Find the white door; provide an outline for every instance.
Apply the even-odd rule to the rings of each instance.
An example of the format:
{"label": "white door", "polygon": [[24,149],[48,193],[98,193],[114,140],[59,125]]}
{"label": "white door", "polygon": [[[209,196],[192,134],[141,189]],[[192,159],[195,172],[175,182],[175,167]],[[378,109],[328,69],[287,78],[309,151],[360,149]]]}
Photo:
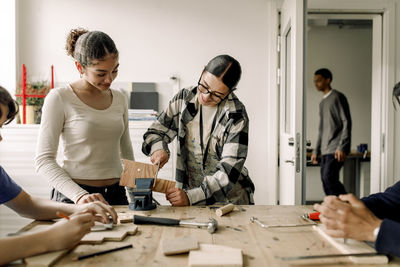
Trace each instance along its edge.
{"label": "white door", "polygon": [[303,198],[303,189],[304,155],[303,115],[303,102],[304,60],[304,39],[305,17],[304,12],[306,4],[305,0],[284,0],[281,8],[280,27],[280,109],[279,166],[279,203],[282,205],[297,205],[302,204]]}

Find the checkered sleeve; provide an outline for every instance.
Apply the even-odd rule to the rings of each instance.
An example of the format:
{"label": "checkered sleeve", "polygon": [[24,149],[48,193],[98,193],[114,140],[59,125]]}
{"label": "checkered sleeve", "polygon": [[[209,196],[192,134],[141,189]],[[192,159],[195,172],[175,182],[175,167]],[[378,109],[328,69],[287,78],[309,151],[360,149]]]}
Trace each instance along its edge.
{"label": "checkered sleeve", "polygon": [[233,194],[232,190],[240,177],[247,156],[248,146],[248,133],[249,123],[247,118],[242,117],[240,120],[230,120],[231,126],[228,126],[229,132],[223,146],[221,159],[217,165],[217,171],[211,176],[206,176],[200,187],[191,189],[186,192],[190,201],[191,205],[193,205],[199,202],[212,197],[213,196],[220,198],[221,197],[226,197],[228,193]]}
{"label": "checkered sleeve", "polygon": [[185,92],[183,88],[170,102],[168,106],[165,111],[160,114],[155,122],[150,126],[146,132],[143,137],[142,152],[148,156],[152,155],[155,151],[160,150],[164,150],[170,153],[168,148],[168,144],[177,136],[178,130],[179,120],[180,108],[184,100]]}

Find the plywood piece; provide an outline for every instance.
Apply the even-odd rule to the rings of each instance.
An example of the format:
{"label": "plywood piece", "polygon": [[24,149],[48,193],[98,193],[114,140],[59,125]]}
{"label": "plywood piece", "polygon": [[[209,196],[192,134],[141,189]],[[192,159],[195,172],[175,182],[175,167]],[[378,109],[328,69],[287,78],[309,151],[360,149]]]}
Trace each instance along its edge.
{"label": "plywood piece", "polygon": [[[359,241],[351,239],[347,239],[346,244],[343,238],[334,238],[330,236],[324,232],[324,225],[319,226],[313,226],[313,228],[336,248],[341,252],[345,254],[354,253],[365,253],[376,252],[376,250],[364,242]],[[353,257],[348,257],[352,262],[356,264],[388,264],[388,258],[383,255],[376,255],[378,256],[358,257],[359,256]]]}
{"label": "plywood piece", "polygon": [[118,224],[120,225],[115,225],[113,229],[111,230],[97,231],[93,231],[87,234],[81,239],[80,244],[100,244],[105,241],[121,241],[128,235],[134,235],[137,231],[137,226],[132,224],[131,225],[125,224]]}
{"label": "plywood piece", "polygon": [[130,212],[126,213],[118,213],[118,219],[119,223],[133,223],[133,217],[134,213],[129,213]]}
{"label": "plywood piece", "polygon": [[49,267],[56,263],[58,259],[59,259],[69,252],[69,251],[70,250],[66,249],[64,250],[56,251],[42,254],[25,258],[25,260],[26,266],[31,267]]}
{"label": "plywood piece", "polygon": [[196,251],[190,251],[189,256],[189,267],[223,267],[243,267],[243,257],[241,249],[234,248],[225,246],[208,244],[200,244],[200,249]]}
{"label": "plywood piece", "polygon": [[158,165],[154,165],[145,163],[137,162],[129,160],[123,159],[124,168],[123,172],[121,176],[120,183],[121,186],[127,186],[132,188],[136,188],[135,183],[135,179],[138,178],[156,178],[158,173],[158,169],[159,169]]}
{"label": "plywood piece", "polygon": [[150,164],[137,162],[129,160],[123,159],[124,166],[124,170],[121,176],[120,183],[121,186],[127,186],[132,188],[136,188],[135,179],[142,178],[154,178],[154,181],[152,190],[155,192],[165,193],[170,188],[174,188],[176,183],[177,182],[169,180],[161,179],[157,178],[159,167],[158,165],[154,165]]}
{"label": "plywood piece", "polygon": [[192,250],[195,250],[199,248],[199,245],[196,239],[188,236],[184,236],[186,237],[182,237],[171,239],[167,239],[163,240],[162,245],[163,254],[166,255],[170,255],[181,254],[186,253]]}
{"label": "plywood piece", "polygon": [[157,178],[155,181],[155,183],[152,190],[155,192],[166,193],[167,190],[171,188],[175,188],[176,182],[174,181],[162,179]]}

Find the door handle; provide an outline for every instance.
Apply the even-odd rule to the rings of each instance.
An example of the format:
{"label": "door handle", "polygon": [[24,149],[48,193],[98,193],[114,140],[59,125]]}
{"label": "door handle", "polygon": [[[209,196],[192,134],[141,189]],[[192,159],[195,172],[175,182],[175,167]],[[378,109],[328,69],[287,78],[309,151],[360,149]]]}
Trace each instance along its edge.
{"label": "door handle", "polygon": [[292,160],[285,160],[285,163],[289,163],[293,165],[294,165],[295,162]]}
{"label": "door handle", "polygon": [[291,136],[288,140],[288,144],[289,146],[293,146],[294,144],[294,138],[292,137]]}

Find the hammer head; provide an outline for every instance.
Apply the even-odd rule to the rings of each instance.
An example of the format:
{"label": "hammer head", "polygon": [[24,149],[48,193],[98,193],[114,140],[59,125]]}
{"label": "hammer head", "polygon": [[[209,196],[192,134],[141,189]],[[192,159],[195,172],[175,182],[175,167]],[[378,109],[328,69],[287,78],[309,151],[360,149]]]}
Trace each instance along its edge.
{"label": "hammer head", "polygon": [[214,233],[217,229],[218,227],[218,223],[214,218],[210,218],[210,219],[207,225],[207,230],[210,234]]}

